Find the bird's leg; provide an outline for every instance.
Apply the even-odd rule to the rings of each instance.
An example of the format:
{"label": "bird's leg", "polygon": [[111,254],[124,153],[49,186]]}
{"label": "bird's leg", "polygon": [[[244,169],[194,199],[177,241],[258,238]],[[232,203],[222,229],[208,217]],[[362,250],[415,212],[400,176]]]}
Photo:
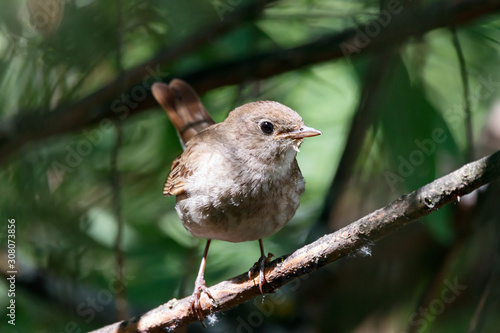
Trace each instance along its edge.
{"label": "bird's leg", "polygon": [[191,301],[189,309],[196,315],[198,319],[204,327],[206,327],[204,323],[205,316],[203,315],[201,306],[200,299],[202,292],[206,293],[208,297],[209,297],[215,302],[214,298],[207,287],[204,277],[204,273],[208,251],[211,240],[208,238],[202,260],[200,266],[197,278],[196,278],[194,291],[191,297]]}
{"label": "bird's leg", "polygon": [[274,255],[270,252],[266,257],[264,250],[262,239],[259,239],[259,244],[260,248],[261,256],[257,262],[251,267],[248,273],[249,280],[251,277],[257,269],[258,267],[259,271],[259,289],[262,294],[263,292],[263,287],[265,283],[267,283],[266,279],[265,278],[265,264],[270,261],[270,260]]}

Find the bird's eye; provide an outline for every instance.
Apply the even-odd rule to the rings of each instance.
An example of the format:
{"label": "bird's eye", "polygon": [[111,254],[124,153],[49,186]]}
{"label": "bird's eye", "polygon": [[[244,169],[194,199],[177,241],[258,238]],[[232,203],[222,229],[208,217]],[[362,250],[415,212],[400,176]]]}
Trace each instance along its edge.
{"label": "bird's eye", "polygon": [[274,130],[274,126],[271,122],[267,121],[265,121],[261,123],[260,126],[261,129],[264,134],[272,134]]}

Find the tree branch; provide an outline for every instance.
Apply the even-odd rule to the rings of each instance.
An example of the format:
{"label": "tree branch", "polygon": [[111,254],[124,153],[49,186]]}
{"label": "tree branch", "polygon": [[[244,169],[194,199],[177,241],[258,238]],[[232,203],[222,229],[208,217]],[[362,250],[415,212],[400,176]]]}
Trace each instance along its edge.
{"label": "tree branch", "polygon": [[[434,29],[451,25],[460,26],[480,17],[500,10],[500,0],[457,0],[455,1],[440,1],[423,8],[412,7],[409,3],[405,3],[402,12],[391,15],[388,25],[384,27],[380,22],[386,22],[388,18],[381,16],[373,21],[320,39],[297,47],[281,50],[274,50],[242,58],[222,62],[194,73],[175,73],[176,77],[183,78],[192,85],[199,94],[218,87],[235,84],[251,79],[263,79],[312,64],[344,57],[348,58],[368,51],[384,49],[389,46],[401,43],[412,36],[418,36]],[[123,99],[123,95],[132,95],[132,89],[143,86],[142,81],[148,74],[148,68],[154,70],[177,59],[181,55],[185,55],[194,50],[205,40],[209,40],[216,34],[226,30],[242,20],[237,14],[233,20],[224,20],[221,26],[205,30],[198,35],[157,55],[150,60],[133,68],[95,93],[71,105],[62,105],[50,113],[43,110],[28,110],[20,113],[14,118],[4,121],[0,129],[0,163],[4,162],[7,157],[28,143],[97,123],[106,118],[115,119],[124,115],[112,108],[112,103]],[[147,97],[128,110],[127,116],[158,106],[149,91]],[[360,32],[368,31],[370,24],[379,25],[380,33],[360,45]],[[250,12],[254,17],[262,7],[263,1]],[[124,81],[129,89],[126,93],[116,88],[123,86]]]}
{"label": "tree branch", "polygon": [[[145,78],[160,75],[159,66],[173,62],[197,50],[227,32],[236,28],[243,23],[251,20],[260,15],[266,6],[276,1],[274,0],[259,0],[251,2],[227,14],[212,26],[204,27],[189,37],[161,50],[150,59],[120,74],[111,82],[95,92],[70,105],[61,105],[50,111],[37,109],[20,111],[12,118],[4,121],[0,125],[0,164],[5,161],[8,156],[22,147],[28,142],[72,131],[76,129],[94,124],[105,118],[122,120],[123,113],[118,113],[113,110],[112,105],[113,101],[122,101],[125,91],[130,96],[131,90],[138,86],[149,89],[144,84]],[[148,96],[138,107],[131,108],[131,114],[158,106],[149,91]]]}
{"label": "tree branch", "polygon": [[[366,247],[372,246],[373,242],[392,233],[399,228],[426,215],[488,183],[500,180],[500,150],[494,154],[466,165],[459,169],[418,189],[410,194],[405,195],[388,205],[331,234],[326,235],[288,255],[279,258],[266,265],[267,292],[272,293],[284,285],[300,277],[311,273],[326,265]],[[161,332],[181,327],[197,320],[195,316],[188,311],[190,296],[180,300],[172,299],[167,303],[140,316],[96,330],[94,333],[131,332]],[[260,295],[257,281],[247,279],[247,272],[231,279],[220,283],[210,288],[211,293],[217,301],[217,305],[211,305],[205,294],[201,300],[204,315],[226,310]]]}

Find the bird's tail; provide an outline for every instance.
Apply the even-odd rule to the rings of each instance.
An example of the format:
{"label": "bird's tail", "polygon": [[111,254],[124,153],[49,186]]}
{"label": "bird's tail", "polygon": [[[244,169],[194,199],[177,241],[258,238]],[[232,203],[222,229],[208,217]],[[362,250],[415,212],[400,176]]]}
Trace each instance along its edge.
{"label": "bird's tail", "polygon": [[173,79],[169,84],[158,82],[154,83],[152,87],[152,94],[158,102],[165,110],[170,119],[177,131],[182,144],[184,148],[189,140],[204,129],[215,123],[203,105],[194,89],[187,83],[179,79]]}

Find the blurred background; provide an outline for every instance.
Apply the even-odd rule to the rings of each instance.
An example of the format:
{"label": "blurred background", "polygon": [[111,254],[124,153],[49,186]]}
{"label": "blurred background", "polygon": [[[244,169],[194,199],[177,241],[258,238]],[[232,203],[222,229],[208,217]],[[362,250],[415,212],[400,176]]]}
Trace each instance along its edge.
{"label": "blurred background", "polygon": [[[172,125],[150,94],[151,83],[179,77],[192,84],[217,122],[223,120],[231,109],[254,100],[276,100],[298,111],[307,125],[321,130],[324,135],[305,141],[297,158],[308,185],[295,218],[282,230],[264,241],[266,251],[281,256],[342,227],[466,163],[500,150],[500,2],[484,0],[353,0],[207,1],[113,0],[3,0],[0,15],[0,264],[3,277],[0,281],[0,332],[84,332],[149,310],[174,298],[190,296],[205,242],[185,232],[174,209],[175,199],[162,196],[162,188],[172,161],[182,150]],[[196,322],[182,331],[198,332],[497,332],[500,325],[500,234],[499,185],[494,183],[390,235],[364,250],[282,288],[276,296],[263,296],[213,317],[208,330]],[[205,277],[209,286],[247,271],[259,257],[258,242],[235,244],[215,241],[210,249]],[[16,250],[15,327],[9,323],[8,227],[15,223]]]}

